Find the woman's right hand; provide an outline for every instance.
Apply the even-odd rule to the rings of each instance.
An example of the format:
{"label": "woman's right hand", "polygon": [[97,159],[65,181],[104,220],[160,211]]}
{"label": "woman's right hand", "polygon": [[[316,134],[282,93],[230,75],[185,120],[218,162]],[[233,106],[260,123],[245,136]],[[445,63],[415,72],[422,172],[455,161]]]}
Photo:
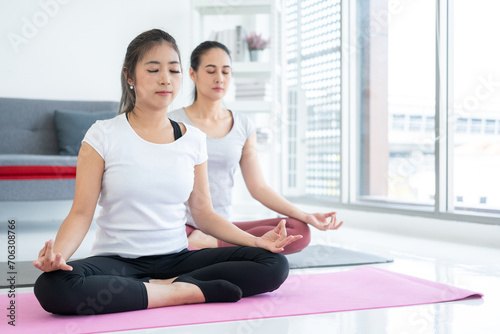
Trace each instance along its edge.
{"label": "woman's right hand", "polygon": [[49,272],[59,270],[63,270],[70,271],[74,269],[71,266],[67,265],[65,260],[62,257],[61,253],[54,254],[53,250],[54,242],[53,240],[49,240],[41,250],[37,260],[33,261],[33,265],[37,268],[45,272]]}

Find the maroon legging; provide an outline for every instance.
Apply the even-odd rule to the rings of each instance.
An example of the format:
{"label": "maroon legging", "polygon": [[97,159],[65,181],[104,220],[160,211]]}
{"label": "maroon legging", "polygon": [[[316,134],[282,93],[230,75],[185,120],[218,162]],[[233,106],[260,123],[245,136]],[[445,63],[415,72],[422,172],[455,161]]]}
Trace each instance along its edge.
{"label": "maroon legging", "polygon": [[[302,235],[302,238],[285,247],[285,249],[281,254],[290,254],[299,252],[309,245],[311,237],[311,233],[308,225],[305,223],[296,219],[290,218],[273,218],[263,220],[240,222],[234,222],[234,224],[244,231],[245,231],[255,236],[259,237],[263,235],[267,232],[275,228],[282,219],[286,219],[286,225],[287,235]],[[218,240],[218,247],[230,247],[235,245]],[[186,224],[186,233],[188,237],[196,228]]]}

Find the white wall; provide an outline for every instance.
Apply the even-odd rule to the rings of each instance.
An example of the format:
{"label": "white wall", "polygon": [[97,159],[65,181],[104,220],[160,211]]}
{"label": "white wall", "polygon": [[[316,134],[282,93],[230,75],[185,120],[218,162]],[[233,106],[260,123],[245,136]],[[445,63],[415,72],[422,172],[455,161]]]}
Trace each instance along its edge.
{"label": "white wall", "polygon": [[[128,43],[141,32],[154,28],[160,28],[172,34],[177,41],[180,49],[184,66],[188,65],[191,48],[190,11],[190,2],[173,0],[84,0],[26,0],[20,1],[0,0],[0,96],[9,97],[72,100],[111,100],[118,101],[120,97],[120,70]],[[185,85],[172,107],[180,107],[188,103],[186,99],[190,94],[187,74],[184,79]]]}

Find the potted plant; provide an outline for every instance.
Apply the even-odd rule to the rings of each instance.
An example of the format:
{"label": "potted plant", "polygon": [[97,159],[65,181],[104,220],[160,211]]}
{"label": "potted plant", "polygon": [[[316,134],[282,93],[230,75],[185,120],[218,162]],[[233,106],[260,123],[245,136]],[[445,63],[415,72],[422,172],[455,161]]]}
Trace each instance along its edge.
{"label": "potted plant", "polygon": [[254,31],[245,37],[245,40],[247,44],[250,55],[250,61],[258,61],[260,60],[260,56],[263,50],[268,46],[270,42],[270,38],[266,40],[267,39],[263,38],[261,34],[258,34]]}

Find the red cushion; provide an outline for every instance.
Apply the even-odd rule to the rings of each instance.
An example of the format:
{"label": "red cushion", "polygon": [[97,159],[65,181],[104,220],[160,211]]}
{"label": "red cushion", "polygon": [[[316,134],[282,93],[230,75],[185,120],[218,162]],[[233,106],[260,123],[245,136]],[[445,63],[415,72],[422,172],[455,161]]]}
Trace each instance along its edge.
{"label": "red cushion", "polygon": [[6,180],[49,179],[70,179],[76,177],[76,166],[0,166],[0,180]]}

